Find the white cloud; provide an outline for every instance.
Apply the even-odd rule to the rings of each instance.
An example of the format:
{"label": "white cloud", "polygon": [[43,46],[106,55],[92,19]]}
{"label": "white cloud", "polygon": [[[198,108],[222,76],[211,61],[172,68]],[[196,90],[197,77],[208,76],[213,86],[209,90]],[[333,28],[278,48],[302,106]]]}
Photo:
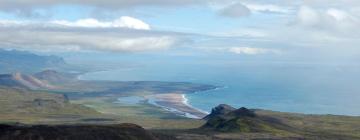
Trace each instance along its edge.
{"label": "white cloud", "polygon": [[216,2],[212,2],[209,6],[218,12],[220,15],[230,17],[239,17],[248,16],[253,13],[269,13],[284,14],[288,14],[294,10],[288,6],[282,6],[274,4],[262,3],[251,2],[245,1],[244,2],[238,1],[231,1],[227,2],[217,1]]}
{"label": "white cloud", "polygon": [[154,51],[167,49],[176,43],[176,38],[174,37],[163,35],[165,36],[149,36],[127,37],[121,37],[125,33],[113,33],[109,34],[104,32],[95,31],[97,32],[89,32],[65,31],[67,32],[59,31],[43,31],[39,30],[33,31],[9,31],[5,33],[0,33],[1,46],[5,47],[8,46],[15,48],[28,49],[32,50],[36,49],[57,51],[68,50],[95,50],[104,51],[127,52]]}
{"label": "white cloud", "polygon": [[226,17],[241,17],[250,15],[251,13],[250,9],[244,5],[240,3],[237,3],[230,5],[224,8],[219,11],[219,14]]}
{"label": "white cloud", "polygon": [[83,6],[99,10],[99,9],[114,12],[112,11],[124,10],[147,6],[154,7],[177,7],[193,5],[202,4],[207,3],[207,0],[0,0],[0,11],[5,12],[11,13],[19,16],[28,17],[48,17],[52,14],[50,9],[57,6],[70,5]]}
{"label": "white cloud", "polygon": [[300,6],[297,16],[297,23],[306,27],[311,27],[314,29],[319,29],[331,31],[346,32],[351,33],[348,31],[351,31],[355,29],[359,26],[360,26],[360,19],[348,12],[347,11],[334,8],[320,9],[316,9],[306,6],[302,6],[301,8]]}
{"label": "white cloud", "polygon": [[90,28],[124,28],[142,30],[149,30],[151,29],[150,25],[139,19],[127,16],[123,16],[119,18],[112,21],[100,21],[96,19],[90,18],[84,19],[80,19],[75,21],[59,20],[47,21],[43,22],[27,21],[5,20],[0,20],[0,26],[9,26],[7,27],[14,26],[37,26],[50,27],[48,26],[55,27],[69,27]]}
{"label": "white cloud", "polygon": [[[164,50],[173,46],[181,41],[175,33],[154,31],[151,31],[149,25],[136,19],[129,17],[122,17],[122,18],[109,22],[103,22],[93,19],[80,20],[75,22],[61,21],[53,21],[38,23],[37,22],[23,21],[0,20],[0,47],[8,47],[26,49],[31,50],[31,49],[60,51],[73,50],[94,50],[105,51],[130,52]],[[140,30],[134,30],[136,29],[142,29]]]}
{"label": "white cloud", "polygon": [[205,2],[205,0],[170,0],[172,1],[166,0],[1,0],[0,3],[0,8],[5,9],[26,9],[56,6],[57,5],[65,5],[69,4],[78,5],[82,5],[98,7],[111,8],[115,9],[118,8],[127,8],[137,6],[176,6],[196,4]]}
{"label": "white cloud", "polygon": [[277,54],[281,52],[280,51],[271,49],[260,48],[246,47],[232,47],[228,49],[229,52],[237,54],[255,55],[262,54],[273,53]]}
{"label": "white cloud", "polygon": [[319,24],[320,16],[318,12],[311,8],[306,6],[302,6],[299,10],[297,14],[298,22],[300,24],[307,26],[314,26],[318,24]]}
{"label": "white cloud", "polygon": [[17,21],[9,20],[0,20],[0,26],[3,27],[20,26],[19,25],[25,24],[27,23]]}
{"label": "white cloud", "polygon": [[285,7],[282,7],[278,5],[270,4],[254,4],[250,3],[248,4],[243,4],[247,7],[252,11],[255,12],[264,12],[281,13],[289,13],[290,11],[290,9]]}
{"label": "white cloud", "polygon": [[113,21],[107,22],[97,21],[99,20],[91,18],[85,19],[81,19],[74,22],[63,20],[57,20],[49,22],[57,25],[73,27],[84,27],[111,28],[119,28],[117,27],[124,28],[138,29],[145,30],[150,30],[150,25],[138,19],[132,17],[124,16]]}

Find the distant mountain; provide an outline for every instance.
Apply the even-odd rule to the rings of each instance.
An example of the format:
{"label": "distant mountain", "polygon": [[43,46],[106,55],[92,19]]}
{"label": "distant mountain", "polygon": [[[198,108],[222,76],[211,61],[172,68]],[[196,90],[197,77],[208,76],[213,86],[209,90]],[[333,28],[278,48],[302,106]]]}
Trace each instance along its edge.
{"label": "distant mountain", "polygon": [[36,72],[33,76],[40,80],[45,81],[49,83],[57,84],[58,83],[62,83],[66,82],[75,81],[77,80],[76,76],[78,76],[75,74],[63,73],[53,70],[47,70],[37,73]]}
{"label": "distant mountain", "polygon": [[67,65],[63,58],[55,56],[42,56],[31,53],[30,52],[13,50],[6,50],[0,49],[0,73],[9,73],[18,72],[29,73],[33,73],[48,69],[59,69],[63,67],[67,67]]}
{"label": "distant mountain", "polygon": [[36,90],[37,89],[52,89],[56,87],[52,85],[45,81],[43,81],[31,75],[24,74],[17,72],[18,73],[8,74],[1,74],[0,77],[0,86],[12,87],[15,88],[15,87],[20,88],[24,88]]}

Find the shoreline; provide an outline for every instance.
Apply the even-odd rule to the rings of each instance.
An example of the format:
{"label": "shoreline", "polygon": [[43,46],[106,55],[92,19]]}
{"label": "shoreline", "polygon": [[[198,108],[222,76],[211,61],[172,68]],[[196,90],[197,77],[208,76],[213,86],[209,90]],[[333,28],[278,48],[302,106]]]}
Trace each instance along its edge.
{"label": "shoreline", "polygon": [[[163,94],[158,94],[150,95],[143,97],[146,100],[151,104],[173,113],[177,115],[187,117],[185,118],[201,119],[210,113],[208,112],[192,106],[188,101],[188,97],[187,99],[185,93],[165,93]],[[94,73],[110,71],[112,70],[94,70],[96,71],[86,72],[82,73],[76,76],[76,79],[81,80],[92,80],[91,78],[89,79],[83,77],[90,73]],[[217,87],[216,85],[216,87],[212,89],[208,89],[204,91],[196,91],[190,94],[194,94],[200,92],[204,92],[212,90],[217,90],[223,88],[221,87]]]}
{"label": "shoreline", "polygon": [[188,105],[188,100],[185,95],[186,94],[173,93],[170,93],[166,94],[162,94],[150,95],[146,97],[148,99],[148,103],[162,108],[168,111],[175,113],[175,114],[189,118],[197,119],[201,119],[207,115],[208,113],[194,107],[189,104]]}
{"label": "shoreline", "polygon": [[186,94],[182,94],[183,96],[185,106],[186,105],[192,108],[205,114],[210,114],[210,112],[205,111],[201,109],[195,107],[191,105],[188,101],[189,101],[187,97],[186,98]]}

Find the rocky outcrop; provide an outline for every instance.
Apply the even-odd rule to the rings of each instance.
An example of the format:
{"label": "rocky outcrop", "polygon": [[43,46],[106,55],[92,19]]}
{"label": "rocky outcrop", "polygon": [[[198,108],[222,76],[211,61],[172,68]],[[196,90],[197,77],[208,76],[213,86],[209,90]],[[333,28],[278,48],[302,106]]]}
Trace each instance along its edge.
{"label": "rocky outcrop", "polygon": [[239,117],[252,117],[252,118],[256,117],[256,115],[254,111],[252,110],[250,110],[244,107],[241,107],[241,108],[234,110],[228,113],[228,115]]}
{"label": "rocky outcrop", "polygon": [[237,109],[233,107],[225,104],[221,104],[216,107],[212,109],[211,113],[203,118],[204,120],[208,120],[216,116],[221,116],[229,113]]}
{"label": "rocky outcrop", "polygon": [[232,108],[231,106],[225,105],[219,105],[212,110],[212,113],[205,117],[206,121],[207,120],[206,124],[201,127],[203,129],[218,131],[225,132],[273,132],[282,131],[279,129],[281,129],[288,128],[280,122],[273,118],[266,117],[260,116],[255,113],[255,110],[251,110],[244,107],[237,109]]}

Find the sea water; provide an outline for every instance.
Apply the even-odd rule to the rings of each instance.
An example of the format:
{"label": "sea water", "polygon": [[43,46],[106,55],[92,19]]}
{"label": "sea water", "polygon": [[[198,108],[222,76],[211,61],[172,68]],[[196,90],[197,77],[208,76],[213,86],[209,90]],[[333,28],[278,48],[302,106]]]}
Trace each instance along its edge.
{"label": "sea water", "polygon": [[318,63],[272,62],[237,62],[235,63],[155,63],[140,66],[119,68],[110,70],[90,73],[81,76],[82,79],[97,80],[107,80],[130,81],[146,80],[157,81],[181,81],[208,84],[212,84],[220,87],[215,90],[195,93],[186,95],[189,104],[199,109],[210,112],[211,108],[219,104],[228,104],[237,107],[257,108],[288,112],[294,112],[312,114],[360,115],[360,66],[355,64],[334,64]]}

